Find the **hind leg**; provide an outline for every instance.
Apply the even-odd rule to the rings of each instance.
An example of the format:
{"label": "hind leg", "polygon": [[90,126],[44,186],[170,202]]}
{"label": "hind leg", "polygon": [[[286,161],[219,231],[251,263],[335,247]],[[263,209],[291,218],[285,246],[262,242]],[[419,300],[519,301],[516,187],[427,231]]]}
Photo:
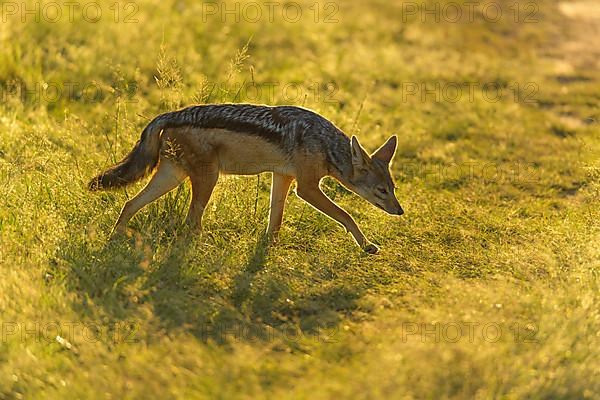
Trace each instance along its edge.
{"label": "hind leg", "polygon": [[183,171],[168,160],[161,158],[156,172],[153,176],[148,184],[133,198],[126,202],[116,223],[110,236],[116,233],[121,233],[125,232],[128,221],[142,208],[178,186],[187,176]]}
{"label": "hind leg", "polygon": [[203,165],[192,174],[190,176],[192,187],[192,197],[188,214],[185,222],[193,229],[197,231],[201,230],[201,221],[204,210],[208,202],[219,177],[218,165],[215,163],[208,163]]}

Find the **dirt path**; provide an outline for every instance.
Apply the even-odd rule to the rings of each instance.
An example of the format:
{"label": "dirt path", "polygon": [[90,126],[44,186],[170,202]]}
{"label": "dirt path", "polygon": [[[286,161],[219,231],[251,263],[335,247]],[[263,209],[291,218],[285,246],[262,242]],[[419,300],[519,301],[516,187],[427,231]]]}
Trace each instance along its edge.
{"label": "dirt path", "polygon": [[573,103],[572,93],[580,93],[589,97],[590,88],[582,90],[582,85],[595,85],[600,78],[600,3],[596,0],[578,0],[573,1],[563,1],[558,4],[559,16],[554,19],[558,25],[555,35],[548,48],[544,50],[552,66],[553,76],[562,87],[561,92],[564,96],[548,108],[548,112],[559,119],[566,128],[573,131],[588,126],[600,126],[600,118],[598,118],[598,105],[594,106],[593,96],[585,106]]}
{"label": "dirt path", "polygon": [[559,48],[559,51],[563,54],[564,68],[571,68],[571,73],[577,70],[600,70],[600,3],[596,0],[583,0],[581,1],[564,1],[559,4],[559,9],[566,18],[570,20],[567,23],[569,27],[569,34]]}

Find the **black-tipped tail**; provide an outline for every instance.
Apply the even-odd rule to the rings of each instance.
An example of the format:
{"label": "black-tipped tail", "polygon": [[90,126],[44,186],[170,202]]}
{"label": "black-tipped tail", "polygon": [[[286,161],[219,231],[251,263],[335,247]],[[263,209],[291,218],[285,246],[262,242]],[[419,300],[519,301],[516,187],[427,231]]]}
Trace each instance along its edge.
{"label": "black-tipped tail", "polygon": [[134,183],[151,172],[158,163],[160,146],[160,129],[152,128],[152,122],[143,132],[141,138],[135,145],[129,154],[121,161],[92,179],[88,185],[89,190],[95,191],[122,187]]}

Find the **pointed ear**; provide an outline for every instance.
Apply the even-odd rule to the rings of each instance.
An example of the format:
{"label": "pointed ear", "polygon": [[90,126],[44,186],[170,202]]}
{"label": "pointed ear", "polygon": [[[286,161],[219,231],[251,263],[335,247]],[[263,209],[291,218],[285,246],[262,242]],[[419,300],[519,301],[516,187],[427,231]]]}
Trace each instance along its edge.
{"label": "pointed ear", "polygon": [[367,153],[360,144],[355,136],[351,136],[351,147],[352,163],[355,168],[365,167],[369,159],[369,157]]}
{"label": "pointed ear", "polygon": [[397,144],[397,136],[393,135],[378,149],[373,153],[371,157],[382,161],[389,164],[393,158],[396,150]]}

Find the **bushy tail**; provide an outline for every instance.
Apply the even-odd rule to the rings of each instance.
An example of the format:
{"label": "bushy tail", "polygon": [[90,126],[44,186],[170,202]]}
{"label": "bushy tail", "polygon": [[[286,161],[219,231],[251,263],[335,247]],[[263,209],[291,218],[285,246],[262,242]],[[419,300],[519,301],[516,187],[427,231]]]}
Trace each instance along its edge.
{"label": "bushy tail", "polygon": [[122,187],[135,182],[142,178],[152,171],[158,162],[160,147],[160,139],[162,128],[156,119],[148,125],[142,133],[141,137],[127,156],[121,161],[92,179],[88,184],[89,190],[94,191]]}

